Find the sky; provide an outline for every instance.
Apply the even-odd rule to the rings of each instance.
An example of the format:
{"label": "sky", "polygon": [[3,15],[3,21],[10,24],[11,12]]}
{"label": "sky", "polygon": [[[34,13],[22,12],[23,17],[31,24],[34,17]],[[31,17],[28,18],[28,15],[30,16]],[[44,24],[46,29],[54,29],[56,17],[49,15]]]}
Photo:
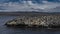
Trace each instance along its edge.
{"label": "sky", "polygon": [[28,11],[32,11],[45,12],[60,12],[60,0],[0,0],[0,12],[10,12],[14,11],[12,12],[23,11],[23,12],[27,11],[30,12]]}

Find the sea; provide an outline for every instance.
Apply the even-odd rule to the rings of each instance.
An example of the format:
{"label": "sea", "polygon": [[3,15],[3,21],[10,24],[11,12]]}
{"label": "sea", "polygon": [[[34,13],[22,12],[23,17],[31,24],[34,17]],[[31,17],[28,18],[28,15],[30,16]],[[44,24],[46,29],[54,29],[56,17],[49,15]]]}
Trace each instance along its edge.
{"label": "sea", "polygon": [[6,16],[0,15],[0,34],[60,34],[60,28],[21,28],[11,27],[7,27],[5,24],[6,22],[13,19],[17,17],[18,16],[11,16],[7,15],[9,16],[4,15]]}

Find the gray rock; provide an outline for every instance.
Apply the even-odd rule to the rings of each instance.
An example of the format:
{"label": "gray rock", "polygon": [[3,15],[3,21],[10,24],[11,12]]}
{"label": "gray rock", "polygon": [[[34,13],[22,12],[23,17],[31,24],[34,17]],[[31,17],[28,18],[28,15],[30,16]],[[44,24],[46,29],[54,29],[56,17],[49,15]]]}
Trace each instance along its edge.
{"label": "gray rock", "polygon": [[51,15],[47,16],[33,16],[35,17],[27,16],[29,17],[25,16],[20,17],[20,16],[15,19],[11,21],[9,21],[5,24],[11,25],[15,24],[13,25],[24,24],[30,26],[34,25],[41,26],[51,27],[54,26],[60,26],[60,16],[54,15]]}

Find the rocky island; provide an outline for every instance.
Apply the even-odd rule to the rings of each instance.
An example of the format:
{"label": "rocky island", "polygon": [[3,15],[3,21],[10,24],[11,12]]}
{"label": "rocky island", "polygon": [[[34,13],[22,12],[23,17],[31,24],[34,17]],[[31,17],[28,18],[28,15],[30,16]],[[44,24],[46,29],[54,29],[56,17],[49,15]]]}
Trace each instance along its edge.
{"label": "rocky island", "polygon": [[14,27],[18,26],[16,27],[31,27],[29,28],[34,27],[40,27],[38,28],[42,27],[49,28],[47,27],[54,28],[60,28],[60,16],[58,15],[42,15],[38,16],[22,16],[16,17],[16,18],[12,20],[7,22],[5,25],[12,27],[12,26]]}

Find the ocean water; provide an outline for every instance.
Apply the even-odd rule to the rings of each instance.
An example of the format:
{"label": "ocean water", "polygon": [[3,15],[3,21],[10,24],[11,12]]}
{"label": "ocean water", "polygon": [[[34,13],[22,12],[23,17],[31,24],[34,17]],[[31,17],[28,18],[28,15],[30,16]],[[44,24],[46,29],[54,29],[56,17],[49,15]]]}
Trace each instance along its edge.
{"label": "ocean water", "polygon": [[0,34],[60,34],[60,28],[56,28],[52,29],[50,28],[18,28],[10,27],[6,27],[6,25],[4,25],[7,21],[11,20],[17,17],[18,16],[0,16]]}

